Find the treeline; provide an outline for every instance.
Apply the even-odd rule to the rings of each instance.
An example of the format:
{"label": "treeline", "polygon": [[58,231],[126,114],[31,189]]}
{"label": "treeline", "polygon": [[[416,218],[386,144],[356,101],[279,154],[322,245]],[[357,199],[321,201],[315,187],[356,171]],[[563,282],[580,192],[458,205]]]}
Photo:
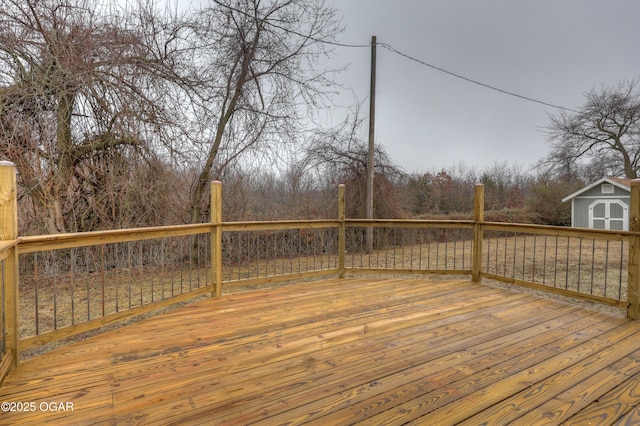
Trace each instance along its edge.
{"label": "treeline", "polygon": [[[449,167],[422,173],[406,173],[393,166],[379,167],[375,174],[374,215],[379,218],[470,219],[473,213],[474,185],[484,183],[486,220],[493,221],[562,225],[570,225],[570,203],[562,203],[561,199],[588,183],[579,177],[554,177],[505,163],[495,163],[483,171],[460,163]],[[346,184],[347,218],[365,218],[365,165],[333,169],[321,168],[305,169],[299,162],[283,171],[237,166],[229,167],[221,178],[223,185],[223,219],[227,221],[335,218],[337,213],[337,184]],[[177,171],[166,164],[124,163],[104,174],[101,185],[91,186],[93,190],[82,194],[82,208],[73,212],[79,229],[88,230],[168,225],[190,223],[190,213],[188,200],[195,171]],[[27,195],[23,191],[20,201],[20,223],[22,235],[38,233],[42,228]],[[208,201],[201,206],[206,217],[209,213]]]}
{"label": "treeline", "polygon": [[[442,169],[421,173],[404,173],[396,167],[379,167],[376,171],[374,182],[374,214],[376,218],[397,218],[456,219],[473,217],[474,188],[477,183],[484,184],[486,219],[492,221],[557,225],[570,225],[570,203],[561,203],[564,197],[576,191],[588,183],[587,179],[577,176],[554,176],[547,174],[537,174],[533,170],[506,163],[496,163],[485,169],[481,170],[460,163]],[[316,218],[334,218],[337,211],[336,186],[341,183],[346,185],[346,200],[347,218],[365,218],[365,169],[363,164],[361,168],[345,168],[333,174],[313,174],[299,175],[291,171],[279,174],[261,171],[239,171],[223,179],[224,203],[223,209],[225,220],[242,220]]]}
{"label": "treeline", "polygon": [[407,179],[406,200],[407,211],[411,216],[429,218],[470,217],[473,210],[474,187],[476,183],[484,184],[485,200],[485,219],[491,221],[556,225],[570,225],[570,203],[562,203],[562,199],[585,185],[586,180],[578,176],[558,176],[547,173],[538,173],[532,169],[524,169],[520,166],[506,163],[495,163],[488,168],[480,171],[461,164],[435,172],[409,175]]}

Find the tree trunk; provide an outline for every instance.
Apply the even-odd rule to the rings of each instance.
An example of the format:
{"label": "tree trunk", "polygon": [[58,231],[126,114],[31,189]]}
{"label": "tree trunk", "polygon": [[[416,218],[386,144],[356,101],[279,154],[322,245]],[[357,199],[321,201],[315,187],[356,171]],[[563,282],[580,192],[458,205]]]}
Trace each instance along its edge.
{"label": "tree trunk", "polygon": [[72,139],[71,126],[72,115],[75,98],[73,94],[67,93],[63,93],[58,99],[58,104],[56,114],[56,150],[58,155],[53,178],[53,185],[48,197],[45,201],[48,205],[45,210],[47,211],[49,216],[46,224],[48,233],[58,233],[67,231],[64,218],[64,209],[68,196],[67,192],[73,171],[74,159],[73,161],[74,152]]}
{"label": "tree trunk", "polygon": [[228,90],[226,100],[223,104],[219,121],[217,125],[215,137],[202,170],[198,178],[191,202],[191,223],[199,223],[201,220],[202,209],[201,205],[210,177],[211,172],[227,125],[231,119],[236,110],[238,102],[242,94],[249,75],[251,62],[254,58],[256,45],[259,39],[259,32],[256,32],[250,49],[242,52],[236,57],[236,64],[241,63],[241,68],[234,85],[233,82],[233,72],[229,75],[226,86]]}
{"label": "tree trunk", "polygon": [[615,142],[615,146],[618,151],[622,154],[623,158],[623,164],[626,178],[631,179],[637,179],[637,173],[633,166],[630,156],[619,138],[614,138]]}

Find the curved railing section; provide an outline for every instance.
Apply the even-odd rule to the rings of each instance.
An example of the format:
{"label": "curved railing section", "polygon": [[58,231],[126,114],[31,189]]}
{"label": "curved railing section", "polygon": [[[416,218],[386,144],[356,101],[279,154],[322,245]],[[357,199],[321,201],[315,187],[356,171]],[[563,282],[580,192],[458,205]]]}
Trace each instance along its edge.
{"label": "curved railing section", "polygon": [[[339,208],[337,219],[317,220],[242,222],[223,222],[221,218],[221,184],[215,181],[212,185],[211,223],[27,237],[0,240],[1,329],[0,378],[16,364],[20,352],[173,304],[204,296],[218,296],[224,291],[233,291],[295,279],[352,274],[455,275],[470,276],[472,280],[490,279],[626,307],[631,318],[640,316],[639,288],[640,274],[640,232],[617,232],[545,226],[484,222],[482,207],[482,186],[477,186],[474,219],[452,221],[388,219],[358,220],[344,218],[344,186],[338,190]],[[640,222],[640,213],[631,208],[631,219]],[[640,205],[640,198],[632,192],[632,205]],[[631,185],[638,192],[638,183]]]}

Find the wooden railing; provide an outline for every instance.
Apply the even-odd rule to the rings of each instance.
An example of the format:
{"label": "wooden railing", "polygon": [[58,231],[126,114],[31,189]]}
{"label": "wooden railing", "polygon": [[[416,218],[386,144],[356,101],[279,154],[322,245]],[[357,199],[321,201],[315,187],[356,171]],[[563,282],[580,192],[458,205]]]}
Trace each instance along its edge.
{"label": "wooden railing", "polygon": [[624,304],[628,294],[628,262],[630,257],[629,244],[632,233],[598,230],[583,230],[574,228],[496,223],[483,223],[482,228],[484,233],[483,242],[482,277],[564,295],[582,298],[609,304]]}
{"label": "wooden railing", "polygon": [[17,366],[18,356],[18,298],[16,282],[17,282],[17,240],[0,241],[0,324],[1,328],[0,357],[0,383],[10,369]]}
{"label": "wooden railing", "polygon": [[[346,272],[353,273],[431,274],[452,275],[471,275],[473,263],[473,237],[474,225],[473,221],[443,221],[379,220],[346,220],[345,250],[344,255]],[[366,246],[366,238],[367,230],[373,228],[373,251],[369,253]]]}
{"label": "wooden railing", "polygon": [[121,320],[215,291],[211,277],[209,240],[211,224],[192,225],[28,237],[21,238],[18,246],[21,312],[20,317],[20,350],[27,350],[66,337],[82,333]]}
{"label": "wooden railing", "polygon": [[[17,238],[15,188],[15,167],[0,162],[0,258],[2,294],[2,344],[0,377],[17,364],[20,352],[173,304],[197,297],[218,296],[225,290],[245,286],[253,286],[301,278],[366,273],[468,275],[476,282],[486,278],[627,307],[629,317],[636,319],[640,316],[638,296],[640,251],[640,224],[638,182],[632,182],[631,232],[614,232],[556,227],[484,222],[483,185],[476,185],[474,218],[469,220],[447,221],[410,220],[346,220],[344,213],[344,185],[338,187],[338,214],[335,220],[248,222],[223,222],[221,213],[222,191],[220,181],[211,184],[211,222],[202,224],[27,237]],[[373,239],[372,249],[366,241],[369,231]]]}
{"label": "wooden railing", "polygon": [[1,327],[0,368],[0,383],[12,367],[17,367],[19,354],[18,349],[19,342],[18,325],[19,316],[18,311],[18,274],[17,231],[18,227],[16,203],[17,197],[15,168],[13,164],[5,161],[0,161],[0,292],[0,323]]}

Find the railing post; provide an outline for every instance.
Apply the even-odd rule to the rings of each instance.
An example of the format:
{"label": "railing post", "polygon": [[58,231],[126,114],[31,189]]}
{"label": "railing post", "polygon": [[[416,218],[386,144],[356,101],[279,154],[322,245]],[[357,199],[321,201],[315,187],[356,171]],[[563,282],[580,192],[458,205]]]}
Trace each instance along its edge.
{"label": "railing post", "polygon": [[483,230],[482,223],[484,221],[484,184],[476,184],[474,194],[474,224],[473,231],[474,237],[473,248],[472,271],[472,282],[481,282],[482,260]]}
{"label": "railing post", "polygon": [[210,191],[211,195],[210,204],[212,229],[211,236],[211,265],[213,276],[213,286],[212,297],[220,297],[222,290],[222,225],[222,183],[219,181],[212,181]]}
{"label": "railing post", "polygon": [[[628,318],[636,320],[640,318],[640,236],[631,234],[629,238],[628,282],[627,301],[628,301],[627,314]],[[629,231],[635,233],[640,232],[640,179],[635,179],[631,181],[629,225]]]}
{"label": "railing post", "polygon": [[345,185],[341,183],[338,187],[338,268],[339,278],[345,278],[345,248],[346,250],[345,237],[346,230],[345,223]]}
{"label": "railing post", "polygon": [[[12,366],[17,368],[18,358],[19,326],[18,321],[19,298],[18,291],[19,276],[18,271],[18,248],[17,243],[11,250],[10,256],[5,259],[5,299],[3,308],[5,313],[5,320],[4,324],[6,336],[6,349],[12,360]],[[18,238],[16,169],[15,165],[7,161],[0,161],[0,240],[14,240]]]}

